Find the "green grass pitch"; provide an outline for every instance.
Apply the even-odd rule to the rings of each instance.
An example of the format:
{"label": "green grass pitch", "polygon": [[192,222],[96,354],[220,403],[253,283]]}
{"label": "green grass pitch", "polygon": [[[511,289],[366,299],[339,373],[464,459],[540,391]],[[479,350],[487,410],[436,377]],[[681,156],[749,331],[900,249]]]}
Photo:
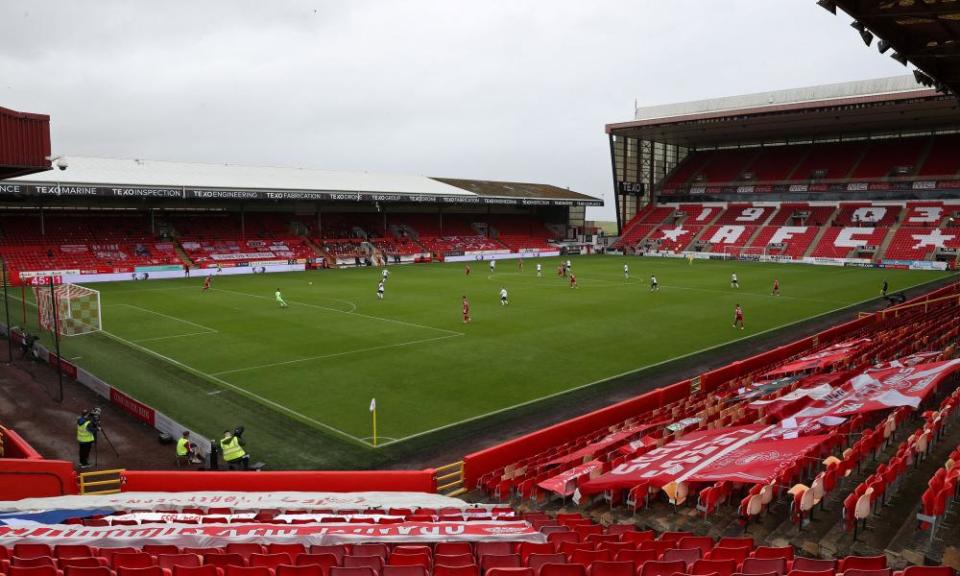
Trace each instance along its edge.
{"label": "green grass pitch", "polygon": [[[384,300],[375,297],[380,270],[372,268],[296,273],[218,277],[204,294],[201,278],[91,285],[101,292],[103,333],[61,339],[65,355],[105,380],[209,437],[244,423],[252,452],[270,453],[271,465],[297,467],[341,465],[358,466],[378,461],[371,448],[370,398],[377,398],[380,446],[394,445],[443,428],[763,332],[877,297],[884,278],[894,291],[941,278],[945,273],[795,265],[604,256],[572,257],[578,288],[556,274],[559,259],[526,260],[521,272],[516,261],[501,260],[492,274],[486,262],[475,262],[468,277],[462,263],[391,267]],[[731,327],[736,303],[744,308],[746,331]],[[470,299],[473,323],[462,323],[461,296]],[[273,299],[278,287],[289,306],[283,310]],[[500,287],[509,290],[509,306],[499,304]],[[660,291],[649,291],[649,275],[659,278]],[[781,282],[781,296],[770,295],[775,277]],[[741,289],[729,286],[732,272],[738,273]],[[536,277],[535,263],[543,263],[543,278]],[[303,455],[310,441],[322,448]],[[630,266],[630,279],[624,277],[623,264]]]}

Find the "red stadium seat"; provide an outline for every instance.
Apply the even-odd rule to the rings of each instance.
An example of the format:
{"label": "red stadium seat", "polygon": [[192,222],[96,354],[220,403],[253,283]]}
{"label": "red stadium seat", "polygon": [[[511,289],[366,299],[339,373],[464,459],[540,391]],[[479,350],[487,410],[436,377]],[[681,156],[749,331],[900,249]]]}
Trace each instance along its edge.
{"label": "red stadium seat", "polygon": [[586,576],[586,567],[581,564],[552,564],[548,563],[540,566],[538,576]]}
{"label": "red stadium seat", "polygon": [[172,572],[172,576],[223,576],[223,572],[221,568],[213,565],[191,566],[174,565]]}
{"label": "red stadium seat", "polygon": [[647,561],[657,560],[658,557],[655,550],[622,550],[616,553],[615,558],[616,561],[632,561],[638,567]]}
{"label": "red stadium seat", "polygon": [[522,542],[519,546],[519,552],[522,561],[525,565],[530,554],[553,554],[556,550],[556,546],[551,542],[542,543]]}
{"label": "red stadium seat", "polygon": [[208,554],[204,556],[204,564],[222,567],[231,566],[246,566],[246,562],[243,556],[237,553],[229,553],[225,554]]}
{"label": "red stadium seat", "polygon": [[116,572],[117,576],[166,576],[166,574],[161,567],[154,565],[155,566],[139,567],[121,567]]}
{"label": "red stadium seat", "polygon": [[526,565],[534,569],[535,572],[539,573],[539,569],[546,564],[563,564],[567,563],[567,559],[566,555],[560,553],[546,554],[541,554],[533,553],[527,558]]}
{"label": "red stadium seat", "polygon": [[688,569],[696,561],[701,559],[702,555],[700,548],[687,548],[683,549],[679,548],[674,548],[665,551],[662,557],[662,561],[683,561]]}
{"label": "red stadium seat", "polygon": [[471,554],[434,554],[434,564],[451,567],[462,566],[467,566],[475,564],[476,558]]}
{"label": "red stadium seat", "polygon": [[717,546],[708,553],[707,558],[713,560],[726,560],[731,559],[737,562],[738,566],[749,557],[751,550],[748,548],[727,548]]}
{"label": "red stadium seat", "polygon": [[252,554],[248,559],[248,565],[251,567],[264,567],[273,569],[282,564],[288,565],[293,564],[290,554],[284,553],[270,553],[266,554]]}
{"label": "red stadium seat", "polygon": [[448,566],[437,564],[434,565],[433,576],[479,576],[479,567],[475,564],[460,566]]}
{"label": "red stadium seat", "polygon": [[475,546],[475,551],[478,558],[486,555],[507,555],[515,553],[515,543],[511,542],[505,542],[498,541],[494,542],[477,542]]}
{"label": "red stadium seat", "polygon": [[[326,568],[315,564],[308,564],[295,566],[287,565],[280,565],[275,568],[275,576],[327,576]],[[368,576],[370,575],[364,574],[364,576]]]}
{"label": "red stadium seat", "polygon": [[576,563],[588,565],[596,561],[610,561],[614,558],[609,550],[599,550],[575,549],[570,556],[570,563]]}
{"label": "red stadium seat", "polygon": [[676,548],[681,549],[697,548],[701,550],[701,557],[703,557],[715,546],[713,539],[707,536],[689,536],[680,539],[677,543]]}
{"label": "red stadium seat", "polygon": [[484,574],[492,568],[517,568],[522,567],[522,562],[519,554],[505,554],[501,555],[487,554],[480,557],[480,566],[481,570]]}
{"label": "red stadium seat", "polygon": [[792,566],[792,570],[814,571],[816,572],[829,570],[832,571],[836,571],[838,563],[837,560],[819,559],[814,559],[803,557],[798,557],[794,559]]}
{"label": "red stadium seat", "polygon": [[434,552],[435,555],[448,555],[473,554],[473,545],[469,542],[439,542],[435,545]]}
{"label": "red stadium seat", "polygon": [[183,553],[185,554],[161,554],[156,557],[158,566],[167,572],[172,574],[174,566],[193,567],[198,567],[202,565],[202,557],[195,554]]}
{"label": "red stadium seat", "polygon": [[382,557],[373,555],[369,556],[354,556],[350,555],[343,558],[342,565],[343,567],[352,568],[369,568],[378,574],[382,568],[384,563]]}
{"label": "red stadium seat", "polygon": [[329,576],[377,576],[379,572],[370,567],[360,566],[353,567],[332,567],[329,571]]}
{"label": "red stadium seat", "polygon": [[734,559],[716,560],[702,559],[694,562],[689,569],[690,574],[698,576],[705,576],[711,574],[716,574],[719,576],[731,576],[737,571],[737,563]]}
{"label": "red stadium seat", "polygon": [[39,557],[53,557],[54,555],[49,545],[45,544],[15,544],[13,547],[11,556],[25,559]]}
{"label": "red stadium seat", "polygon": [[108,562],[103,558],[99,557],[76,557],[72,558],[67,558],[59,560],[58,563],[59,567],[64,570],[70,567],[86,567],[109,566]]}
{"label": "red stadium seat", "polygon": [[496,567],[488,569],[484,572],[484,576],[536,576],[534,570],[528,567]]}
{"label": "red stadium seat", "polygon": [[427,568],[421,566],[409,565],[388,565],[383,568],[381,575],[384,576],[430,576]]}
{"label": "red stadium seat", "polygon": [[53,565],[33,566],[28,567],[11,565],[8,569],[7,576],[59,576],[58,571]]}
{"label": "red stadium seat", "polygon": [[671,576],[676,573],[686,574],[686,563],[682,561],[671,561],[667,562],[661,561],[650,561],[643,564],[638,571],[638,576]]}
{"label": "red stadium seat", "polygon": [[332,554],[337,557],[338,563],[343,560],[342,559],[348,552],[346,545],[311,545],[309,548],[309,554]]}
{"label": "red stadium seat", "polygon": [[842,572],[843,576],[892,576],[892,569],[887,568],[879,569],[864,569],[852,568]]}
{"label": "red stadium seat", "polygon": [[792,561],[794,558],[794,550],[792,546],[778,547],[773,547],[759,546],[751,554],[751,558],[759,558],[763,559],[770,558],[782,558],[788,561]]}
{"label": "red stadium seat", "polygon": [[105,566],[88,567],[70,566],[64,569],[64,576],[114,576],[114,572],[109,568]]}
{"label": "red stadium seat", "polygon": [[306,549],[303,544],[295,543],[282,544],[278,543],[271,543],[266,546],[266,554],[288,554],[291,558],[295,558],[299,554],[306,553]]}
{"label": "red stadium seat", "polygon": [[842,573],[852,569],[874,570],[887,568],[887,557],[883,555],[869,557],[849,556],[840,559],[837,571]]}
{"label": "red stadium seat", "polygon": [[250,555],[255,554],[261,554],[265,553],[262,545],[250,543],[230,543],[225,547],[226,554],[236,554],[242,557],[246,563]]}
{"label": "red stadium seat", "polygon": [[84,545],[56,545],[54,548],[54,556],[58,559],[73,558],[90,557],[94,556],[93,551],[90,546]]}
{"label": "red stadium seat", "polygon": [[141,547],[143,552],[156,556],[163,554],[166,555],[172,555],[181,554],[181,549],[175,545],[146,544]]}
{"label": "red stadium seat", "polygon": [[271,569],[263,566],[243,566],[227,565],[224,570],[224,576],[273,576],[273,573]]}
{"label": "red stadium seat", "polygon": [[156,565],[156,561],[154,557],[149,554],[141,552],[128,553],[114,554],[111,560],[113,569],[117,570],[124,567],[133,568],[141,568]]}
{"label": "red stadium seat", "polygon": [[[325,569],[334,566],[342,565],[342,558],[338,559],[334,554],[326,553],[322,554],[301,554],[296,557],[293,563],[298,566],[311,565],[319,565]],[[379,560],[379,557],[371,557]]]}
{"label": "red stadium seat", "polygon": [[782,576],[786,574],[787,570],[787,560],[781,557],[779,558],[748,558],[743,561],[740,569],[743,574],[754,575],[773,573]]}
{"label": "red stadium seat", "polygon": [[386,565],[397,566],[420,566],[427,570],[431,569],[432,563],[431,556],[428,554],[403,554],[394,553],[390,557]]}
{"label": "red stadium seat", "polygon": [[55,559],[49,556],[36,556],[24,558],[16,556],[14,556],[10,559],[10,563],[12,566],[23,567],[30,567],[51,566],[55,568],[57,565]]}
{"label": "red stadium seat", "polygon": [[635,576],[636,570],[634,563],[629,561],[609,561],[599,560],[592,563],[588,567],[588,576]]}
{"label": "red stadium seat", "polygon": [[715,547],[734,548],[746,548],[753,549],[754,545],[754,541],[752,537],[722,537],[716,543]]}

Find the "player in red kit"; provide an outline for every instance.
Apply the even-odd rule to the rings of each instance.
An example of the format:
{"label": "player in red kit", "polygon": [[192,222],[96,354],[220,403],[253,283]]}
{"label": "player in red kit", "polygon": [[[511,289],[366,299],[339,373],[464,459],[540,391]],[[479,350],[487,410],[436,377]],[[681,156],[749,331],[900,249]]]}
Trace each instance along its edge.
{"label": "player in red kit", "polygon": [[772,295],[777,296],[780,294],[780,287],[778,279],[775,279],[773,285],[772,291]]}
{"label": "player in red kit", "polygon": [[739,327],[741,331],[744,330],[744,324],[743,311],[740,305],[738,303],[735,308],[735,317],[733,327],[735,328]]}
{"label": "player in red kit", "polygon": [[570,275],[570,287],[573,288],[578,288],[575,274],[571,272]]}
{"label": "player in red kit", "polygon": [[470,315],[470,307],[469,302],[466,296],[463,296],[462,302],[462,306],[463,322],[465,324],[470,323],[471,320]]}
{"label": "player in red kit", "polygon": [[212,276],[207,276],[204,281],[202,289],[203,292],[208,291],[210,288]]}

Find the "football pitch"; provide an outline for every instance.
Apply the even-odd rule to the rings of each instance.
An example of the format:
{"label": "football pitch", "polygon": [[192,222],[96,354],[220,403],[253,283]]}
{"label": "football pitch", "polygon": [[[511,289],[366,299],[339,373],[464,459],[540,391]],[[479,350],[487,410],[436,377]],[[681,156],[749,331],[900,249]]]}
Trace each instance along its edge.
{"label": "football pitch", "polygon": [[[272,467],[362,467],[384,461],[380,452],[444,429],[605,381],[644,368],[768,331],[878,297],[885,279],[893,292],[942,278],[947,273],[796,265],[607,256],[571,257],[578,288],[556,274],[560,258],[525,261],[522,271],[516,261],[500,261],[493,273],[486,262],[474,262],[469,277],[463,264],[391,266],[383,300],[376,297],[380,268],[214,277],[210,291],[202,291],[202,278],[90,285],[101,292],[103,332],[62,339],[63,356],[209,438],[242,423],[254,459],[267,459]],[[376,398],[379,450],[373,451],[370,399]],[[745,331],[732,326],[735,305],[744,307]],[[470,299],[472,323],[462,323],[461,296]],[[282,309],[273,296],[278,288],[289,306]],[[658,278],[660,291],[649,290],[651,273]],[[509,291],[509,305],[500,304],[501,287]],[[770,294],[775,278],[780,282],[781,296]],[[732,272],[739,276],[740,289],[730,286]],[[536,262],[543,263],[543,277],[537,277]]]}

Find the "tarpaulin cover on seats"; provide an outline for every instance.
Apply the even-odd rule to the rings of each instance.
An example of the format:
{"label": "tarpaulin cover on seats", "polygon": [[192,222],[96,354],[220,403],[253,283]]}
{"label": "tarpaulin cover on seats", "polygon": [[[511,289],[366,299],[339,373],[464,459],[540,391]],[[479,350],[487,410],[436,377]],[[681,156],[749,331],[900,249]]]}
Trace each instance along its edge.
{"label": "tarpaulin cover on seats", "polygon": [[543,489],[565,497],[573,494],[575,489],[572,481],[580,477],[601,469],[603,464],[597,460],[593,460],[565,471],[555,476],[545,479],[537,485]]}
{"label": "tarpaulin cover on seats", "polygon": [[812,436],[788,440],[761,441],[760,437],[776,427],[760,425],[738,427],[692,433],[622,464],[608,473],[585,483],[580,489],[582,495],[596,494],[611,489],[629,489],[644,481],[648,481],[658,488],[675,481],[709,481],[726,480],[755,483],[763,482],[774,477],[778,472],[824,440],[826,436]]}
{"label": "tarpaulin cover on seats", "polygon": [[796,413],[797,417],[814,417],[832,416],[841,417],[904,406],[918,407],[923,400],[934,391],[940,382],[960,370],[960,358],[948,361],[889,368],[868,371],[851,378],[828,395],[814,401],[810,405]]}
{"label": "tarpaulin cover on seats", "polygon": [[462,500],[436,494],[413,492],[240,492],[222,491],[218,492],[124,492],[119,494],[29,498],[13,501],[0,501],[0,512],[52,510],[60,509],[103,508],[118,510],[192,507],[190,508],[225,507],[255,509],[267,508],[294,509],[358,510],[389,507],[468,508],[468,504]]}
{"label": "tarpaulin cover on seats", "polygon": [[764,379],[809,370],[823,370],[841,362],[851,357],[872,341],[868,338],[862,338],[834,344],[820,351],[779,367],[763,375]]}
{"label": "tarpaulin cover on seats", "polygon": [[547,538],[525,521],[467,521],[463,522],[408,522],[397,524],[330,523],[307,525],[249,524],[195,525],[173,524],[158,524],[135,526],[89,527],[71,525],[46,525],[29,522],[18,526],[0,526],[0,546],[10,547],[20,543],[79,544],[103,547],[142,546],[146,544],[171,544],[183,547],[207,547],[224,546],[231,543],[299,543],[307,545],[319,545],[366,542],[510,541],[545,542]]}
{"label": "tarpaulin cover on seats", "polygon": [[549,461],[544,465],[548,466],[569,464],[575,462],[581,462],[586,458],[591,458],[597,455],[605,449],[618,443],[629,439],[635,436],[639,436],[657,428],[661,425],[665,423],[665,420],[652,423],[647,423],[629,427],[625,429],[612,433],[603,438],[569,454],[564,455]]}

